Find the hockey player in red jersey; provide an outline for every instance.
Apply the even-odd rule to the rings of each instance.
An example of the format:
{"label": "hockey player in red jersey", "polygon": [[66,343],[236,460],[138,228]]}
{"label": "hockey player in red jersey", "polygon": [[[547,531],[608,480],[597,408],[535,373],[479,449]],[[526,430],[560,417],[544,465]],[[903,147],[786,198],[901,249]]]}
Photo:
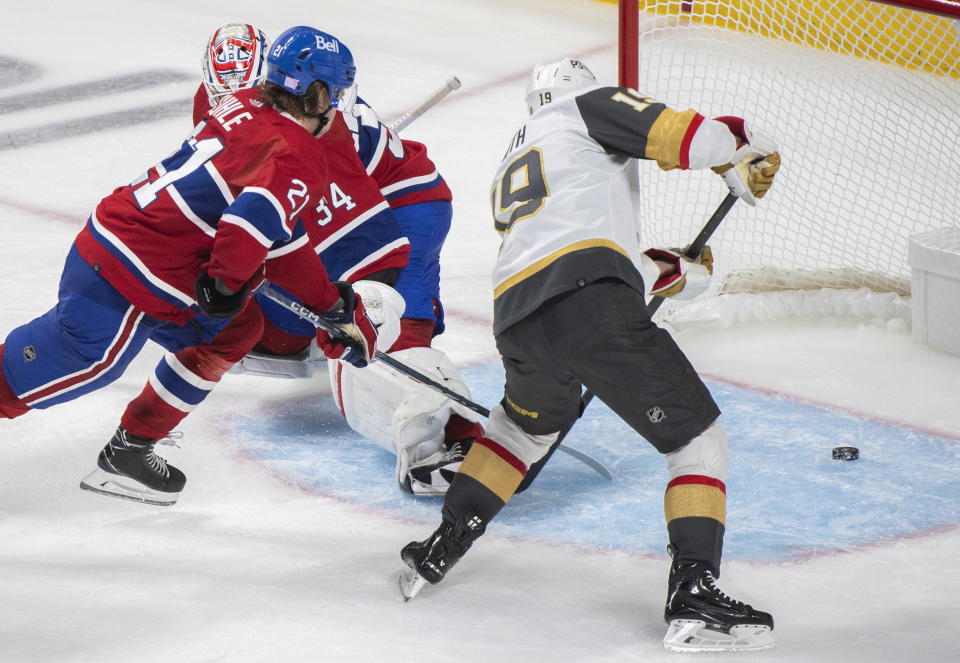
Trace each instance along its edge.
{"label": "hockey player in red jersey", "polygon": [[[353,282],[369,304],[372,297],[381,327],[380,348],[469,397],[469,390],[443,352],[430,347],[432,337],[444,329],[439,294],[439,252],[451,224],[451,193],[420,143],[402,140],[381,122],[369,105],[342,104],[319,139],[324,144],[331,186],[327,218],[315,247],[333,279]],[[441,495],[472,440],[483,432],[474,412],[382,365],[360,370],[342,362],[330,362],[331,387],[338,406],[352,428],[397,455],[396,476],[401,489],[418,494]],[[224,94],[258,85],[259,51],[267,47],[264,33],[247,24],[227,24],[214,32],[203,56],[203,83],[194,98],[194,121]],[[265,330],[253,357],[260,371],[272,364],[288,372],[290,362],[267,363],[279,357],[297,356],[307,360],[313,327],[263,295],[256,297],[265,315]],[[342,66],[353,67],[353,57],[346,45],[331,37]]]}
{"label": "hockey player in red jersey", "polygon": [[10,332],[1,347],[0,413],[10,418],[75,398],[116,380],[149,338],[169,350],[139,397],[130,403],[115,434],[98,457],[98,468],[81,483],[86,489],[156,504],[173,504],[184,484],[184,474],[156,455],[153,446],[208,395],[228,367],[242,356],[259,340],[263,325],[259,308],[247,305],[250,291],[265,276],[295,294],[310,309],[327,316],[343,334],[335,339],[320,331],[317,338],[327,355],[363,364],[371,360],[377,332],[367,319],[362,301],[347,284],[332,284],[311,244],[328,194],[323,147],[313,136],[326,124],[342,91],[352,83],[353,72],[334,65],[335,75],[316,74],[310,66],[323,59],[323,50],[295,41],[275,50],[268,68],[270,83],[257,92],[228,96],[200,122],[178,150],[102,200],[71,247],[61,280],[58,304],[46,314]]}
{"label": "hockey player in red jersey", "polygon": [[579,414],[584,385],[665,456],[669,478],[663,500],[672,562],[665,613],[669,628],[663,645],[680,651],[764,649],[772,646],[773,617],[724,594],[717,587],[725,528],[727,441],[713,398],[670,335],[651,322],[644,294],[692,298],[710,284],[707,267],[666,249],[641,249],[638,229],[639,199],[630,163],[635,159],[655,160],[663,170],[715,168],[733,194],[753,204],[768,191],[781,162],[775,142],[737,117],[706,118],[692,110],[679,112],[627,88],[601,87],[584,63],[568,59],[535,68],[526,95],[531,116],[515,134],[494,179],[493,216],[502,241],[494,272],[494,332],[506,373],[505,397],[491,412],[486,433],[473,444],[444,498],[441,526],[424,541],[413,541],[402,549],[401,590],[410,599],[425,582],[438,583],[463,556],[518,488],[530,467],[544,457]]}

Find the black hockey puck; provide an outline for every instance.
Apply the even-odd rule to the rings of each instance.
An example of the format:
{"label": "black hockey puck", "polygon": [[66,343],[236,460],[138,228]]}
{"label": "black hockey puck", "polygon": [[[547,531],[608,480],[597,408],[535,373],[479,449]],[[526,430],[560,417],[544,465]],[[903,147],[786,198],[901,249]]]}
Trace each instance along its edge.
{"label": "black hockey puck", "polygon": [[842,446],[833,448],[832,453],[832,458],[836,460],[849,461],[857,460],[859,457],[859,452],[858,448],[850,446]]}

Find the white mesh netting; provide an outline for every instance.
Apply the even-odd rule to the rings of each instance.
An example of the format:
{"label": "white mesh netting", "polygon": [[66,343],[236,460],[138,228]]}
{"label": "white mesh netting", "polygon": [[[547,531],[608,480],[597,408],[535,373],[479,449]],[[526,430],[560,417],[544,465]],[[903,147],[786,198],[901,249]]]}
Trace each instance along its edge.
{"label": "white mesh netting", "polygon": [[[711,242],[717,259],[716,293],[751,293],[828,287],[853,292],[852,307],[863,309],[861,289],[909,298],[908,236],[928,229],[960,225],[960,90],[957,25],[948,19],[860,0],[714,1],[649,0],[640,3],[639,91],[679,109],[694,108],[707,116],[738,115],[778,139],[784,163],[772,192],[754,208],[738,202]],[[643,226],[647,245],[673,246],[690,241],[727,192],[711,171],[684,173],[642,166]],[[881,316],[903,317],[909,309],[895,304]],[[823,315],[823,308],[793,314]]]}

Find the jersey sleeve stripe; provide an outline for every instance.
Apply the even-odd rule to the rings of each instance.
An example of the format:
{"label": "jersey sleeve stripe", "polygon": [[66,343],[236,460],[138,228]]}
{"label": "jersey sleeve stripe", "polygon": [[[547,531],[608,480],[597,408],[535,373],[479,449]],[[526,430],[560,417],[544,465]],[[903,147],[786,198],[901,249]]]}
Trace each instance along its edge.
{"label": "jersey sleeve stripe", "polygon": [[689,157],[690,147],[694,136],[704,120],[704,117],[698,113],[694,117],[691,121],[682,139],[680,148],[679,161],[680,168],[685,170],[689,169]]}
{"label": "jersey sleeve stripe", "polygon": [[291,252],[295,251],[309,242],[309,237],[304,233],[297,237],[291,241],[282,244],[276,248],[269,250],[267,254],[267,259],[278,258]]}
{"label": "jersey sleeve stripe", "polygon": [[265,199],[273,206],[279,219],[282,224],[285,224],[287,220],[287,214],[281,202],[274,196],[272,192],[266,189],[258,187],[245,187],[241,192],[241,196],[246,193],[262,196]]}
{"label": "jersey sleeve stripe", "polygon": [[378,137],[378,141],[373,153],[365,165],[367,174],[371,176],[379,164],[386,148],[388,135],[384,131],[380,131]]}
{"label": "jersey sleeve stripe", "polygon": [[435,169],[432,173],[403,180],[394,183],[380,189],[381,193],[384,197],[398,192],[403,189],[411,188],[433,182],[439,178],[439,174]]}
{"label": "jersey sleeve stripe", "polygon": [[681,167],[684,141],[687,137],[690,124],[699,116],[699,122],[703,122],[703,117],[693,110],[678,112],[668,108],[664,108],[652,125],[648,136],[645,157],[656,160],[661,168],[665,170]]}
{"label": "jersey sleeve stripe", "polygon": [[274,244],[273,240],[262,233],[259,229],[246,219],[232,214],[224,214],[219,221],[235,225],[241,228],[256,241],[264,247],[269,249]]}
{"label": "jersey sleeve stripe", "polygon": [[409,240],[405,237],[401,237],[370,254],[360,261],[356,263],[334,279],[340,281],[348,281],[352,280],[353,276],[361,272],[369,266],[383,259],[393,253],[401,251],[410,244]]}

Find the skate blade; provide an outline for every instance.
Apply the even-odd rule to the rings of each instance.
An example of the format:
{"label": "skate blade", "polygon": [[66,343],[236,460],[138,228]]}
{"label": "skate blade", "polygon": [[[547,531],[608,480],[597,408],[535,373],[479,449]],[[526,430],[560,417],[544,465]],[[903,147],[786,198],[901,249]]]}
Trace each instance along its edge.
{"label": "skate blade", "polygon": [[98,467],[80,482],[80,488],[89,491],[102,495],[158,506],[169,506],[175,503],[179,497],[179,493],[167,493],[153,490],[132,479],[108,473]]}
{"label": "skate blade", "polygon": [[401,592],[406,602],[415,597],[427,581],[413,568],[405,565],[399,576],[399,584]]}
{"label": "skate blade", "polygon": [[760,625],[744,624],[731,627],[730,634],[705,628],[705,622],[698,620],[681,620],[672,620],[663,641],[665,648],[671,651],[680,652],[760,651],[772,648],[775,644],[770,627]]}
{"label": "skate blade", "polygon": [[440,484],[427,484],[422,482],[408,474],[409,490],[404,491],[411,493],[415,496],[422,497],[444,496],[450,484],[445,481]]}

